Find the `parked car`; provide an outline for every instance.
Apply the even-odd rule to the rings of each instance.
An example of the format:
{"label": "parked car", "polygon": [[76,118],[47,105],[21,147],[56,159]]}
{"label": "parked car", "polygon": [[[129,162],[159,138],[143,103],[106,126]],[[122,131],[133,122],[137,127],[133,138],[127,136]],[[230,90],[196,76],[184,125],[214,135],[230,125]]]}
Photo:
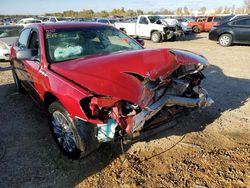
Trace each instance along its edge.
{"label": "parked car", "polygon": [[36,23],[40,23],[43,21],[33,18],[23,18],[25,19],[21,19],[17,24],[18,25],[23,25],[21,26],[25,27],[31,24]]}
{"label": "parked car", "polygon": [[23,28],[23,26],[11,25],[7,25],[3,26],[0,26],[0,60],[9,61],[10,51],[11,46],[15,43],[20,33],[20,32]]}
{"label": "parked car", "polygon": [[208,66],[208,60],[201,55],[187,51],[174,49],[145,49],[136,41],[112,26],[94,23],[62,23],[60,24],[38,24],[27,27],[21,32],[18,42],[11,48],[11,64],[16,87],[18,91],[26,90],[34,99],[42,103],[48,112],[50,128],[55,141],[64,154],[74,159],[85,156],[98,147],[100,143],[123,139],[127,140],[136,139],[147,132],[154,130],[165,122],[171,121],[173,117],[180,113],[197,109],[210,105],[212,102],[207,93],[200,85],[203,78],[202,70]]}
{"label": "parked car", "polygon": [[221,46],[230,46],[230,45],[235,43],[246,44],[250,44],[250,16],[238,16],[233,19],[228,20],[225,22],[224,22],[217,26],[214,26],[212,30],[209,33],[209,39],[211,40],[218,41]]}
{"label": "parked car", "polygon": [[44,21],[44,23],[49,22],[53,23],[56,22],[65,22],[69,21],[67,18],[63,17],[46,17],[48,18],[44,19],[43,23]]}
{"label": "parked car", "polygon": [[101,23],[112,25],[114,26],[115,23],[119,21],[118,20],[109,18],[98,18],[97,17],[96,22]]}
{"label": "parked car", "polygon": [[206,31],[206,32],[211,30],[211,29],[214,25],[218,25],[222,18],[221,16],[212,16],[205,18],[203,22],[203,18],[195,22],[190,22],[189,21],[188,26],[192,28],[193,32],[197,33],[201,32]]}
{"label": "parked car", "polygon": [[189,26],[188,27],[188,23],[192,20],[191,19],[181,18],[177,18],[177,20],[181,27],[184,32],[184,33],[188,34],[186,33],[191,33],[192,32],[192,28]]}
{"label": "parked car", "polygon": [[174,31],[169,30],[169,28],[165,25],[155,23],[159,20],[163,18],[159,16],[149,15],[140,15],[142,16],[138,16],[137,20],[135,22],[127,23],[125,22],[115,23],[115,27],[121,30],[127,34],[131,36],[136,36],[144,38],[150,39],[154,42],[159,42],[163,40],[169,40],[174,37]]}

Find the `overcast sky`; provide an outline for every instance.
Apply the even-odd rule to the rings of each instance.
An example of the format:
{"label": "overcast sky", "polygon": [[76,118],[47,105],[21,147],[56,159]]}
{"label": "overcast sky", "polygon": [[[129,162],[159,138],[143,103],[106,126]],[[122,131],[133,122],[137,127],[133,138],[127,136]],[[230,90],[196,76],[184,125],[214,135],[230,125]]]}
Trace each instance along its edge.
{"label": "overcast sky", "polygon": [[235,5],[237,7],[243,7],[243,0],[0,0],[0,14],[42,14],[50,12],[61,12],[65,10],[71,10],[78,11],[84,9],[92,9],[95,11],[107,10],[108,12],[114,8],[119,8],[123,7],[126,9],[131,9],[135,10],[137,9],[141,9],[145,11],[151,11],[149,10],[155,11],[161,8],[166,8],[171,10],[175,10],[177,8],[186,6],[190,9],[198,9],[203,6],[205,6],[209,9],[213,9],[219,7],[231,6]]}

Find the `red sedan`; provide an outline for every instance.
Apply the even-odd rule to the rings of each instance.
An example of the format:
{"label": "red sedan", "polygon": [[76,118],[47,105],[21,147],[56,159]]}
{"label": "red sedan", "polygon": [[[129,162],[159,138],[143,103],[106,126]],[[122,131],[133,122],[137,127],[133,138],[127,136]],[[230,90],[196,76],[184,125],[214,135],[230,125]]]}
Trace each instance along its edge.
{"label": "red sedan", "polygon": [[208,62],[203,56],[187,51],[172,49],[144,49],[141,44],[141,40],[135,40],[111,26],[91,23],[61,23],[59,24],[34,24],[23,29],[17,42],[12,48],[10,57],[13,74],[17,90],[21,92],[25,89],[33,99],[43,103],[48,112],[51,131],[60,149],[68,156],[74,159],[85,156],[98,147],[100,143],[120,139],[133,139],[139,135],[170,121],[175,115],[188,110],[209,106],[212,102],[205,90],[199,86],[204,77],[201,71],[208,66]]}

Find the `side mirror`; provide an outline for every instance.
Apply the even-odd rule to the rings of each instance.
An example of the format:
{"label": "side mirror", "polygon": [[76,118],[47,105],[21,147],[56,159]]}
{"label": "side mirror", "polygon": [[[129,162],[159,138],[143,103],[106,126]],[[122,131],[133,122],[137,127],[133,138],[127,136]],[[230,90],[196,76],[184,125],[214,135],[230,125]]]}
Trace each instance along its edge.
{"label": "side mirror", "polygon": [[25,50],[20,50],[16,52],[16,59],[21,60],[31,60],[33,56],[32,54],[32,50],[30,49],[23,49]]}
{"label": "side mirror", "polygon": [[135,38],[136,41],[142,46],[146,45],[145,44],[144,40],[140,38]]}

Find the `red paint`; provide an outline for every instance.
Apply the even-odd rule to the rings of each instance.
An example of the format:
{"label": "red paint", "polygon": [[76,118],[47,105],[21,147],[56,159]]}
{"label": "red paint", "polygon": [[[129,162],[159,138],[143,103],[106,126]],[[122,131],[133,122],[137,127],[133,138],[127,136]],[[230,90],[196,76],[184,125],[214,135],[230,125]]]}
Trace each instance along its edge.
{"label": "red paint", "polygon": [[218,15],[217,17],[213,16],[211,21],[208,22],[208,19],[209,17],[204,20],[205,21],[194,22],[190,22],[189,21],[188,26],[192,28],[197,26],[198,27],[199,27],[200,32],[206,31],[210,31],[214,25],[218,25],[219,23],[214,21],[215,18],[218,18]]}
{"label": "red paint", "polygon": [[[91,96],[95,93],[100,97],[92,97],[90,108],[93,116],[98,114],[98,107],[112,107],[112,116],[126,132],[130,132],[132,127],[132,117],[136,114],[131,114],[124,118],[119,117],[119,109],[116,103],[120,100],[126,100],[139,105],[142,108],[151,103],[152,92],[143,85],[142,81],[127,73],[134,73],[149,79],[154,80],[160,77],[166,78],[181,65],[186,64],[196,64],[206,60],[202,56],[183,51],[172,51],[169,49],[162,49],[152,50],[146,49],[135,51],[130,51],[98,56],[93,56],[49,65],[45,52],[44,33],[44,29],[83,27],[91,27],[98,24],[68,24],[50,24],[48,25],[40,24],[29,26],[38,30],[41,55],[40,64],[33,61],[21,61],[30,80],[28,80],[34,84],[34,88],[42,101],[44,101],[46,93],[50,93],[56,96],[73,118],[77,117],[95,124],[103,122],[98,119],[89,119],[84,113],[80,105],[80,101],[85,98]],[[11,61],[14,68],[18,64],[15,60],[17,47],[15,45],[11,50]],[[39,69],[47,75],[46,77],[40,74]],[[102,97],[99,96],[108,96]]]}

